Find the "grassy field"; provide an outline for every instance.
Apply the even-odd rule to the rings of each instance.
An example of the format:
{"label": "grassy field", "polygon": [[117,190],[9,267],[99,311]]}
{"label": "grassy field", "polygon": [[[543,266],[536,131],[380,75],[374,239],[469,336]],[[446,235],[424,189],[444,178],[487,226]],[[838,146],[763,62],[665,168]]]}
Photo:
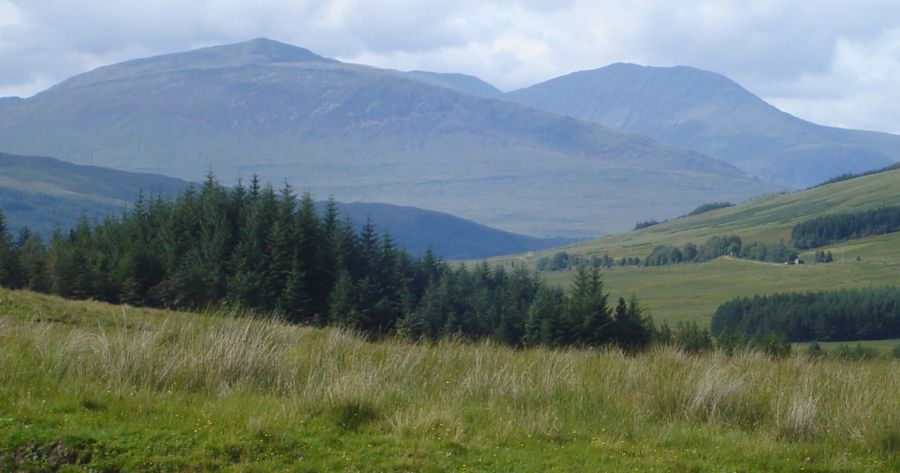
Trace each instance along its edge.
{"label": "grassy field", "polygon": [[[659,267],[632,267],[608,269],[604,272],[606,287],[615,296],[637,295],[658,322],[664,320],[671,324],[680,321],[708,322],[718,305],[735,297],[791,291],[810,291],[900,284],[900,234],[890,234],[846,242],[822,249],[834,252],[836,261],[830,264],[789,266],[723,257],[703,264],[684,264]],[[900,169],[845,181],[801,192],[764,197],[747,203],[694,216],[674,220],[637,231],[607,237],[562,248],[489,260],[496,264],[523,264],[533,267],[540,258],[562,251],[581,256],[646,257],[655,245],[664,244],[680,246],[689,241],[699,245],[711,236],[740,235],[745,242],[775,242],[789,239],[791,228],[800,221],[821,215],[900,203]],[[545,279],[565,286],[571,281],[574,271],[544,272]],[[800,255],[808,261],[812,261],[812,251]]]}
{"label": "grassy field", "polygon": [[632,357],[613,351],[535,349],[522,351],[481,343],[412,344],[396,340],[369,343],[335,329],[322,330],[225,315],[200,315],[118,307],[92,302],[72,302],[32,293],[0,291],[0,471],[504,471],[887,472],[900,470],[900,361],[885,358],[866,362],[807,359],[800,355],[777,361],[758,354],[687,356],[667,348]]}

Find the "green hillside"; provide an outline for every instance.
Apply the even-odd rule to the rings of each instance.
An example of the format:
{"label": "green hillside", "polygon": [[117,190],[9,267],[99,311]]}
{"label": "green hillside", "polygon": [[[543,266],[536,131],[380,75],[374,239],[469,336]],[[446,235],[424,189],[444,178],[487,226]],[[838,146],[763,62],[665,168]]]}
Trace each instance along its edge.
{"label": "green hillside", "polygon": [[[724,257],[707,263],[693,263],[656,267],[624,267],[604,270],[607,287],[614,295],[636,294],[658,320],[676,321],[683,320],[708,321],[719,304],[735,297],[798,290],[805,291],[900,284],[900,232],[851,241],[823,248],[834,253],[836,262],[830,264],[790,266]],[[614,235],[562,248],[491,260],[497,263],[535,265],[540,258],[550,256],[559,251],[581,256],[646,257],[657,244],[680,246],[692,242],[699,245],[712,236],[738,235],[746,242],[776,242],[790,239],[791,228],[801,221],[818,216],[900,203],[900,170],[893,170],[822,186],[804,191],[768,196],[735,206],[674,220],[629,233]],[[548,280],[567,285],[572,275],[572,271],[542,273]],[[811,251],[801,255],[808,261],[813,260]]]}

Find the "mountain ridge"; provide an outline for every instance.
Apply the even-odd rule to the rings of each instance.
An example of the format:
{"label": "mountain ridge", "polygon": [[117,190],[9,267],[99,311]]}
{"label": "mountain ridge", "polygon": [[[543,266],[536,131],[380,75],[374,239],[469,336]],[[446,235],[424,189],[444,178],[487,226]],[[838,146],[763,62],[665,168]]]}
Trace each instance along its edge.
{"label": "mountain ridge", "polygon": [[[618,129],[648,136],[668,145],[697,151],[733,164],[747,172],[777,184],[801,188],[846,172],[860,172],[885,166],[900,159],[900,137],[884,133],[827,127],[803,120],[778,109],[724,75],[688,66],[657,67],[618,63],[601,68],[575,72],[508,93],[508,99],[546,110],[591,121]],[[844,159],[848,152],[854,156],[853,161]],[[817,153],[810,153],[811,146],[819,149]]]}
{"label": "mountain ridge", "polygon": [[[256,174],[272,180],[285,179],[318,195],[334,195],[341,201],[373,201],[430,208],[520,234],[586,237],[631,227],[636,219],[659,218],[681,213],[709,200],[740,200],[779,189],[751,179],[733,165],[697,153],[668,147],[647,138],[501,100],[485,98],[443,86],[430,85],[401,72],[326,60],[275,62],[254,53],[256,41],[138,60],[97,69],[74,77],[0,113],[0,142],[8,153],[53,155],[80,164],[91,164],[132,171],[148,171],[189,179],[213,170],[224,180]],[[290,45],[261,43],[276,48],[275,58],[308,56],[308,50],[281,52]],[[559,199],[562,187],[566,189],[566,200]]]}

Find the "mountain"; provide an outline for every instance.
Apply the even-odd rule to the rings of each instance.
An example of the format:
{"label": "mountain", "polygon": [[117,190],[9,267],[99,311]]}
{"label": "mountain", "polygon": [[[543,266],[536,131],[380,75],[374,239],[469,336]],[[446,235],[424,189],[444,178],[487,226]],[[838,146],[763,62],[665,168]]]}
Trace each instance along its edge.
{"label": "mountain", "polygon": [[440,73],[424,71],[410,71],[408,74],[413,78],[428,84],[442,86],[481,97],[498,99],[503,97],[503,92],[492,85],[484,81],[477,77],[463,74],[453,73]]}
{"label": "mountain", "polygon": [[506,94],[510,100],[545,110],[595,122],[610,127],[647,136],[671,146],[693,150],[731,163],[751,174],[776,184],[796,188],[806,187],[843,173],[864,171],[883,167],[900,159],[900,135],[825,127],[798,118],[778,110],[725,76],[689,67],[647,67],[630,64],[614,64],[600,69],[576,72]]}
{"label": "mountain", "polygon": [[0,97],[0,111],[6,108],[10,108],[21,103],[24,99],[17,97]]}
{"label": "mountain", "polygon": [[[100,167],[76,165],[50,158],[18,156],[0,153],[0,207],[16,232],[25,225],[44,235],[49,235],[57,224],[64,230],[75,225],[83,214],[93,219],[120,212],[137,200],[141,190],[150,195],[175,195],[192,184],[182,180],[153,174],[124,172]],[[370,217],[378,229],[389,231],[398,245],[418,255],[430,245],[438,256],[456,259],[479,258],[536,250],[563,244],[568,240],[534,238],[498,230],[447,214],[410,207],[403,207],[374,203],[337,203],[342,215],[347,215],[359,228]]]}
{"label": "mountain", "polygon": [[754,180],[731,165],[696,153],[673,149],[645,138],[513,103],[480,97],[445,86],[428,84],[408,73],[337,62],[300,48],[260,38],[253,41],[131,61],[104,67],[76,76],[0,113],[0,149],[19,154],[52,155],[75,163],[165,174],[191,180],[212,170],[226,182],[257,172],[264,180],[286,180],[319,196],[332,195],[343,201],[375,201],[440,210],[506,230],[537,236],[589,236],[630,228],[635,221],[681,214],[705,201],[740,200],[779,189]]}

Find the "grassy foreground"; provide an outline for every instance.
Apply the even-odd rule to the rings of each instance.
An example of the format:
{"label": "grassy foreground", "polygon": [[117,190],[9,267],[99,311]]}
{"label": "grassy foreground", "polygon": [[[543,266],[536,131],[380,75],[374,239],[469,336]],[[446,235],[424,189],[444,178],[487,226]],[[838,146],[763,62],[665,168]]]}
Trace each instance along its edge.
{"label": "grassy foreground", "polygon": [[50,296],[0,290],[0,471],[219,471],[740,471],[878,472],[900,470],[900,361],[884,359],[864,362],[810,361],[800,355],[777,361],[755,353],[690,357],[666,348],[631,358],[614,351],[533,349],[522,352],[489,344],[443,343],[423,346],[394,340],[369,343],[335,329],[322,330],[220,315],[199,315],[117,307],[91,302],[68,302]]}

